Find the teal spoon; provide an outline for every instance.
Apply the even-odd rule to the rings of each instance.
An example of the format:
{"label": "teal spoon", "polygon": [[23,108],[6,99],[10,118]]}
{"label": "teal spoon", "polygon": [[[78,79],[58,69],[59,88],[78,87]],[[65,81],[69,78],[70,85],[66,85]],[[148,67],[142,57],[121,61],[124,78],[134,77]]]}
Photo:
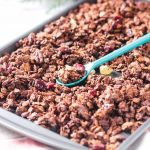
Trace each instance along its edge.
{"label": "teal spoon", "polygon": [[87,64],[83,66],[85,66],[85,72],[86,72],[84,76],[80,79],[74,82],[69,83],[65,84],[63,83],[58,79],[56,79],[56,83],[64,86],[70,87],[75,86],[83,82],[87,78],[91,71],[103,64],[108,62],[109,61],[110,61],[128,52],[146,43],[150,42],[150,33],[147,34],[130,43],[110,53],[95,61]]}

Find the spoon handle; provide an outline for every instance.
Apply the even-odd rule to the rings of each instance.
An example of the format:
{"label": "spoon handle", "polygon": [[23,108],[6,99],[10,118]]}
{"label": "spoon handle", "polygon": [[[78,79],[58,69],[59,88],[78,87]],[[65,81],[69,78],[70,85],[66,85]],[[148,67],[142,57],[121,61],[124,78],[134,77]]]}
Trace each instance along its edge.
{"label": "spoon handle", "polygon": [[96,68],[103,64],[116,58],[134,49],[135,48],[136,48],[146,43],[150,42],[150,33],[149,33],[145,35],[130,43],[112,52],[97,60],[93,62],[92,61],[92,66],[91,70]]}

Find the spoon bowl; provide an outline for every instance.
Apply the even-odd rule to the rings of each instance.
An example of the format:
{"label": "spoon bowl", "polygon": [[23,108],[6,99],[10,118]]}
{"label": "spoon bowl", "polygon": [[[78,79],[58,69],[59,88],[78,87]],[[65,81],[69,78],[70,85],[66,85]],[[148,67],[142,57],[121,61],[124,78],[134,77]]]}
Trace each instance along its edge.
{"label": "spoon bowl", "polygon": [[84,81],[85,81],[88,76],[92,70],[112,60],[132,50],[135,48],[136,48],[146,43],[150,42],[150,33],[149,33],[145,35],[124,46],[104,56],[93,62],[89,63],[85,65],[84,64],[85,70],[85,75],[81,78],[80,79],[70,83],[64,84],[66,83],[62,83],[59,79],[56,79],[56,83],[64,86],[70,87],[78,85]]}
{"label": "spoon bowl", "polygon": [[76,86],[85,81],[89,74],[88,75],[86,70],[85,73],[85,75],[81,78],[80,79],[75,81],[76,82],[66,83],[66,84],[61,82],[59,79],[56,79],[56,82],[57,84],[69,87]]}
{"label": "spoon bowl", "polygon": [[56,79],[56,82],[57,84],[69,87],[75,86],[79,84],[84,82],[90,73],[93,69],[92,70],[93,66],[93,63],[89,63],[89,64],[84,65],[85,69],[85,75],[81,78],[80,79],[70,83],[66,83],[66,84],[62,82],[61,81],[60,79]]}

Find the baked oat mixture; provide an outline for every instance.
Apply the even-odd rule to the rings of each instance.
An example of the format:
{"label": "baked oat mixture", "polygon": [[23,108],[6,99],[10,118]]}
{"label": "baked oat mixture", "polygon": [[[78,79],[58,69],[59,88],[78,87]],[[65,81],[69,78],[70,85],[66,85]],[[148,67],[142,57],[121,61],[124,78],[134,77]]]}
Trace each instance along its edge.
{"label": "baked oat mixture", "polygon": [[137,38],[149,32],[150,32],[150,3],[146,2],[135,2],[131,0],[98,0],[96,4],[92,4],[84,3],[78,8],[72,11],[66,16],[46,25],[42,31],[38,33],[32,33],[27,37],[20,40],[17,44],[16,51],[0,57],[0,106],[5,109],[23,117],[37,124],[55,132],[85,146],[89,147],[94,150],[114,150],[121,142],[127,138],[126,133],[132,133],[146,120],[150,117],[150,43],[143,46],[107,64],[115,71],[121,72],[121,76],[117,78],[113,78],[109,76],[105,76],[95,72],[91,74],[83,85],[70,88],[61,86],[56,84],[57,71],[67,65],[72,66],[75,64],[85,64],[95,60]]}
{"label": "baked oat mixture", "polygon": [[76,81],[82,78],[86,73],[84,65],[80,64],[74,64],[73,66],[69,66],[67,65],[58,71],[57,76],[58,74],[58,79],[63,83],[71,83]]}

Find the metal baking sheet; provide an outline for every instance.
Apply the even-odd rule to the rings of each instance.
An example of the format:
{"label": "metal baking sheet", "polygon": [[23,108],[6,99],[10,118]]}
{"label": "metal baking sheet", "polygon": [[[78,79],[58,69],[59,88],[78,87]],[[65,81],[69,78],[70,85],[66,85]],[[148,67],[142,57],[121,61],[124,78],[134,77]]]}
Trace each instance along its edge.
{"label": "metal baking sheet", "polygon": [[[0,109],[0,124],[1,124],[9,128],[18,132],[34,139],[40,142],[50,146],[54,147],[58,149],[65,150],[78,150],[76,149],[84,150],[88,150],[88,148],[79,144],[76,143],[60,135],[42,127],[38,125],[37,125],[30,121],[5,110],[1,108]],[[95,0],[76,0],[73,4],[67,5],[64,6],[64,9],[50,16],[46,19],[44,20],[35,27],[32,29],[26,32],[21,36],[17,37],[3,47],[0,47],[0,55],[7,51],[8,52],[15,50],[16,46],[15,45],[18,40],[22,38],[27,36],[29,33],[33,32],[37,32],[41,30],[42,30],[43,26],[48,23],[54,20],[55,20],[61,16],[66,14],[69,10],[71,10],[75,8],[80,4],[84,2],[95,2]],[[136,141],[138,137],[142,135],[147,128],[150,127],[150,119],[149,119],[140,127],[122,143],[117,149],[118,150],[125,150],[129,148],[131,144],[132,144]]]}

